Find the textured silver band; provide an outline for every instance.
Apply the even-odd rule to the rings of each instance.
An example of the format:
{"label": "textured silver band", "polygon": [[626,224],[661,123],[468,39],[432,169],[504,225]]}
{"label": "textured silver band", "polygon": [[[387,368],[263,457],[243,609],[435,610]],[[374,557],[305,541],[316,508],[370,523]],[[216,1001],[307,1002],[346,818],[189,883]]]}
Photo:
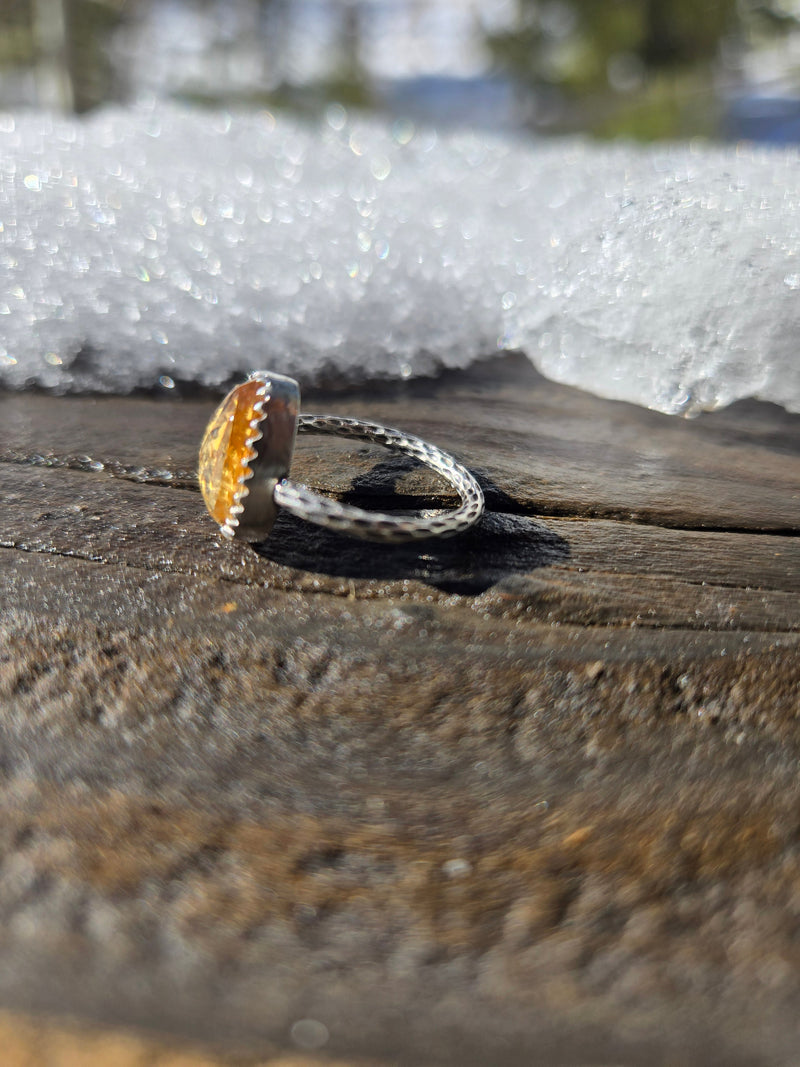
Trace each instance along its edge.
{"label": "textured silver band", "polygon": [[395,543],[456,535],[472,526],[483,515],[484,495],[475,477],[449,454],[414,436],[373,423],[338,416],[303,414],[298,416],[297,433],[345,437],[381,445],[389,449],[415,458],[443,477],[459,494],[462,502],[458,508],[432,516],[419,515],[399,517],[379,512],[372,512],[318,495],[306,487],[284,479],[277,482],[274,491],[275,503],[298,517],[324,527],[367,540]]}

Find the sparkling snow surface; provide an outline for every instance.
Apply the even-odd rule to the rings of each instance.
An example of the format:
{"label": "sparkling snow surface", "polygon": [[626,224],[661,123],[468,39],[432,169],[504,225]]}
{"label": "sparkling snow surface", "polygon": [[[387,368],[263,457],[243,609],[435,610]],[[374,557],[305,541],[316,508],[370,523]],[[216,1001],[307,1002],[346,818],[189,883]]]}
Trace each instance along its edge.
{"label": "sparkling snow surface", "polygon": [[215,387],[257,366],[290,373],[301,381],[406,377],[467,364],[498,349],[522,349],[546,376],[602,394],[675,413],[714,408],[750,394],[800,411],[800,359],[797,352],[800,303],[800,158],[797,153],[732,148],[599,146],[577,141],[520,142],[464,135],[444,138],[401,121],[390,125],[351,119],[336,105],[313,127],[265,112],[233,116],[160,107],[103,112],[81,121],[37,115],[0,116],[0,384],[120,392],[189,380]]}

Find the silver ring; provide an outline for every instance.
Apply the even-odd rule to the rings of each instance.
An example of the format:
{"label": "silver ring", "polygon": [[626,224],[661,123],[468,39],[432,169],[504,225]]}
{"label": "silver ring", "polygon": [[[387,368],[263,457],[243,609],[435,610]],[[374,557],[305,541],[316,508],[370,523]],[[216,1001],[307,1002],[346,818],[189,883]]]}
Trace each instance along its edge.
{"label": "silver ring", "polygon": [[[299,414],[300,390],[296,380],[267,371],[256,371],[227,395],[208,424],[200,448],[199,479],[204,501],[224,536],[252,541],[263,541],[272,529],[280,507],[312,523],[366,540],[396,543],[455,535],[471,527],[484,512],[484,494],[473,475],[447,453],[417,437],[374,423],[330,415]],[[398,516],[366,510],[319,495],[288,479],[296,433],[339,436],[377,444],[419,460],[444,478],[459,494],[461,502],[457,508],[437,515]]]}

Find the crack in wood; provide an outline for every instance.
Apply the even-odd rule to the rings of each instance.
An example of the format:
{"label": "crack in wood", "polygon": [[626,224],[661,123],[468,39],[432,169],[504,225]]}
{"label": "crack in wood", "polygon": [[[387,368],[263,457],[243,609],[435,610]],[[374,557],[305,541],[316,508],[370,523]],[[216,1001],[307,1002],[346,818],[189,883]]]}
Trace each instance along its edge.
{"label": "crack in wood", "polygon": [[[586,618],[583,604],[594,599],[590,589],[588,596],[560,585],[557,579],[546,583],[545,592],[550,598],[545,606],[534,612],[536,601],[525,604],[525,594],[510,594],[510,599],[520,601],[519,609],[490,614],[499,622],[512,626],[523,615],[527,614],[529,620],[559,625],[567,622],[584,629],[631,630],[640,628],[707,633],[759,632],[792,635],[800,629],[800,617],[785,624],[733,626],[742,608],[731,606],[728,624],[718,623],[705,611],[696,610],[697,620],[694,625],[685,621],[669,621],[657,609],[650,618],[641,611],[630,610],[630,617],[618,620]],[[16,542],[0,541],[0,549],[61,558],[112,568],[121,566],[129,570],[168,574],[194,580],[208,580],[209,574],[199,574],[171,563],[163,565],[145,563]],[[396,589],[374,589],[374,580],[365,579],[360,590],[350,578],[345,586],[295,584],[290,581],[286,586],[269,586],[272,593],[286,595],[297,591],[318,596],[328,596],[356,601],[382,601],[391,604],[399,597]],[[668,576],[655,576],[673,585],[677,592],[682,585],[703,591],[711,597],[726,590],[756,594],[762,590],[693,582],[676,582]],[[236,577],[228,573],[219,573],[216,580],[244,588],[262,588],[266,583]],[[489,593],[451,593],[471,606],[486,605]],[[598,577],[641,580],[641,576],[609,572],[592,572],[591,579]],[[401,598],[407,602],[424,601],[424,593],[415,594],[406,587]],[[582,573],[575,568],[553,563],[554,575]],[[792,596],[779,590],[769,590],[772,599]],[[599,611],[605,607],[604,598],[596,597],[596,606]],[[492,594],[502,601],[503,591]],[[622,586],[620,596],[626,595]],[[794,604],[794,597],[787,603]]]}
{"label": "crack in wood", "polygon": [[[632,515],[627,509],[608,507],[566,508],[547,503],[530,506],[518,503],[505,494],[484,486],[488,510],[494,511],[498,496],[502,499],[502,514],[533,518],[557,518],[565,521],[602,520],[652,528],[678,531],[797,537],[800,533],[800,526],[789,527],[766,524],[758,528],[730,524],[666,522],[663,516],[649,516],[644,512]],[[112,460],[100,461],[87,456],[30,455],[7,452],[0,454],[0,464],[47,469],[60,469],[89,474],[106,475],[120,480],[162,488],[172,488],[200,492],[196,473],[184,470],[148,469],[144,467],[124,464]],[[310,484],[309,486],[335,499],[343,499],[352,504],[387,512],[444,508],[452,505],[452,494],[443,493],[426,495],[395,493],[388,494],[330,490]]]}

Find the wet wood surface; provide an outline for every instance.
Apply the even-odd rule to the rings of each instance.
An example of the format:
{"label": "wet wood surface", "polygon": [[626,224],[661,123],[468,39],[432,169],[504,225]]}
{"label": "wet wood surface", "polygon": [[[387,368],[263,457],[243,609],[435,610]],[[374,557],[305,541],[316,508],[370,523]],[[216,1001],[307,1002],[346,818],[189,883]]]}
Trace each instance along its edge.
{"label": "wet wood surface", "polygon": [[[259,549],[222,542],[204,511],[194,479],[197,443],[215,402],[207,398],[61,398],[0,394],[0,742],[1,748],[0,1005],[86,1026],[111,1026],[204,1045],[208,1056],[263,1058],[292,1055],[398,1064],[784,1064],[800,1044],[800,417],[752,401],[688,422],[595,398],[543,380],[512,356],[430,382],[310,395],[303,406],[398,425],[457,453],[484,483],[490,512],[477,529],[459,538],[407,548],[355,543],[284,516]],[[311,438],[300,441],[292,476],[316,488],[380,509],[445,506],[452,502],[433,475],[378,450]],[[304,1048],[296,1023],[311,1019],[318,1048]]]}

